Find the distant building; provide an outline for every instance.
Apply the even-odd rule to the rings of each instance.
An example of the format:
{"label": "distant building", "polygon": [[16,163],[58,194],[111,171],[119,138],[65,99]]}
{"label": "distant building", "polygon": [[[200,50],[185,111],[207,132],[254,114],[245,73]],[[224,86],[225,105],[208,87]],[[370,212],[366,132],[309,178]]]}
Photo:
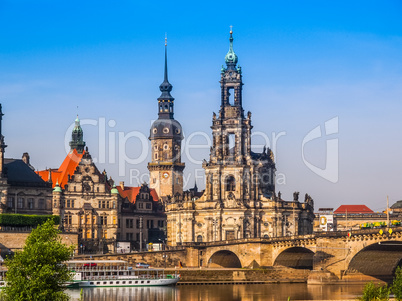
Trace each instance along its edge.
{"label": "distant building", "polygon": [[392,209],[392,212],[396,214],[402,215],[402,200],[400,200],[398,201],[391,206],[390,209]]}
{"label": "distant building", "polygon": [[[339,231],[358,230],[362,224],[366,223],[387,222],[387,216],[386,212],[375,212],[369,208],[365,205],[341,205],[332,213],[333,219],[333,223],[332,227],[333,231]],[[328,212],[323,212],[319,210],[314,221],[314,232],[328,231],[332,231],[330,227],[326,228],[322,226],[327,222],[328,218]],[[389,215],[390,221],[395,220],[401,220],[401,215],[395,211]]]}
{"label": "distant building", "polygon": [[334,214],[351,214],[349,215],[356,214],[367,214],[374,213],[374,211],[373,211],[365,205],[342,205],[334,211]]}

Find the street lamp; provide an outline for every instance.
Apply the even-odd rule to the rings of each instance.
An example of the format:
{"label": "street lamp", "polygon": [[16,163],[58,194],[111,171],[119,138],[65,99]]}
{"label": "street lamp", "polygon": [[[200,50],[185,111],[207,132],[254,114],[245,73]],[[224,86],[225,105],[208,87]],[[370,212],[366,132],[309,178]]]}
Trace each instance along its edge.
{"label": "street lamp", "polygon": [[140,252],[142,251],[142,247],[143,233],[143,217],[141,214],[140,219],[139,225],[140,227]]}

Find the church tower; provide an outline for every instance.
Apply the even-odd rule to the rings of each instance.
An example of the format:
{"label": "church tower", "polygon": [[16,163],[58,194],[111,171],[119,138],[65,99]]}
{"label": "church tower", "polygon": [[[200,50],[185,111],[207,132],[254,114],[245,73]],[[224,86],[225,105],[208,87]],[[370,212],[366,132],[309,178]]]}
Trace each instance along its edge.
{"label": "church tower", "polygon": [[[193,197],[192,192],[184,193],[182,197],[175,197],[166,201],[167,228],[167,245],[176,246],[185,243],[223,241],[229,241],[247,238],[263,238],[312,233],[312,222],[314,218],[313,201],[306,196],[306,200],[303,204],[296,198],[291,202],[284,201],[279,194],[275,196],[275,174],[276,170],[273,152],[265,146],[261,152],[254,152],[251,147],[251,113],[243,111],[242,89],[243,85],[241,68],[237,65],[238,58],[233,49],[233,33],[231,29],[229,41],[229,50],[225,57],[226,67],[222,66],[220,83],[221,89],[221,97],[219,114],[213,113],[212,128],[213,143],[210,152],[209,160],[202,161],[206,179],[206,189],[200,197]],[[200,253],[198,257],[200,267],[205,262],[213,263],[210,258]]]}
{"label": "church tower", "polygon": [[161,95],[158,99],[158,118],[151,126],[149,138],[151,142],[152,158],[150,163],[148,163],[148,168],[150,172],[150,188],[154,188],[160,198],[182,194],[183,190],[183,172],[185,164],[181,162],[181,142],[183,139],[182,128],[179,122],[174,119],[174,99],[171,95],[172,87],[168,80],[167,61],[167,44],[165,38],[165,55],[164,80],[160,86]]}
{"label": "church tower", "polygon": [[220,83],[221,87],[221,104],[218,117],[214,112],[212,125],[213,143],[211,150],[209,163],[204,162],[204,167],[206,171],[206,197],[219,203],[224,207],[227,200],[235,200],[239,207],[246,207],[253,206],[255,201],[262,195],[270,198],[274,195],[275,167],[271,151],[264,148],[263,153],[257,154],[251,151],[251,112],[245,116],[242,104],[242,74],[241,67],[237,66],[238,58],[233,49],[233,33],[231,29],[229,41],[229,50],[225,57],[226,68],[222,66]]}

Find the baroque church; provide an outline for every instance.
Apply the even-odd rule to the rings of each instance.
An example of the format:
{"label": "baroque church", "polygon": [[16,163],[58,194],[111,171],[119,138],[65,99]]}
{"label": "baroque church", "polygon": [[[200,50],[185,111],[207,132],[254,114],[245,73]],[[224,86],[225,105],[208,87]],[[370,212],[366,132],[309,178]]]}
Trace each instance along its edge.
{"label": "baroque church", "polygon": [[[266,238],[313,233],[313,200],[307,194],[304,202],[298,202],[298,193],[292,201],[285,201],[275,194],[275,174],[276,170],[273,153],[268,147],[260,153],[256,153],[251,150],[251,112],[244,113],[242,94],[242,70],[238,64],[238,58],[233,49],[233,34],[230,30],[229,50],[225,57],[226,66],[221,68],[221,101],[218,115],[213,112],[212,125],[213,146],[211,147],[209,160],[203,162],[206,180],[206,188],[200,198],[191,191],[180,194],[182,186],[182,171],[184,166],[175,150],[180,149],[181,133],[180,124],[173,119],[173,98],[170,94],[172,87],[167,80],[166,61],[165,62],[165,81],[161,86],[162,96],[158,99],[159,109],[159,119],[151,129],[151,136],[153,155],[151,178],[152,184],[162,197],[166,197],[165,207],[167,218],[167,242],[171,247],[185,243],[221,241],[248,238]],[[170,179],[164,183],[161,179]]]}

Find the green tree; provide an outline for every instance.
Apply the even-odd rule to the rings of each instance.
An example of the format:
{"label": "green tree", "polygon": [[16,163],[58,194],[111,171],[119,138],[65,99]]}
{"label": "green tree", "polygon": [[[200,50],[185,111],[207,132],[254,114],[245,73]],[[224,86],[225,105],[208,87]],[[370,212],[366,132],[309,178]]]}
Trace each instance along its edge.
{"label": "green tree", "polygon": [[69,300],[69,296],[64,293],[63,284],[71,280],[72,276],[63,262],[69,260],[74,249],[74,246],[67,247],[65,244],[61,243],[61,239],[59,236],[60,231],[55,228],[53,220],[48,220],[43,224],[34,229],[28,237],[22,251],[17,251],[13,258],[8,258],[5,262],[8,269],[6,276],[7,284],[2,293],[5,301],[23,301],[27,300],[32,301],[50,301]]}
{"label": "green tree", "polygon": [[389,300],[390,288],[386,285],[380,286],[382,285],[376,286],[373,282],[369,282],[368,284],[367,282],[363,290],[363,294],[362,296],[358,298],[358,300],[363,301],[384,301]]}
{"label": "green tree", "polygon": [[392,286],[392,291],[394,294],[396,300],[398,301],[402,300],[402,269],[400,266],[396,268],[395,275]]}

